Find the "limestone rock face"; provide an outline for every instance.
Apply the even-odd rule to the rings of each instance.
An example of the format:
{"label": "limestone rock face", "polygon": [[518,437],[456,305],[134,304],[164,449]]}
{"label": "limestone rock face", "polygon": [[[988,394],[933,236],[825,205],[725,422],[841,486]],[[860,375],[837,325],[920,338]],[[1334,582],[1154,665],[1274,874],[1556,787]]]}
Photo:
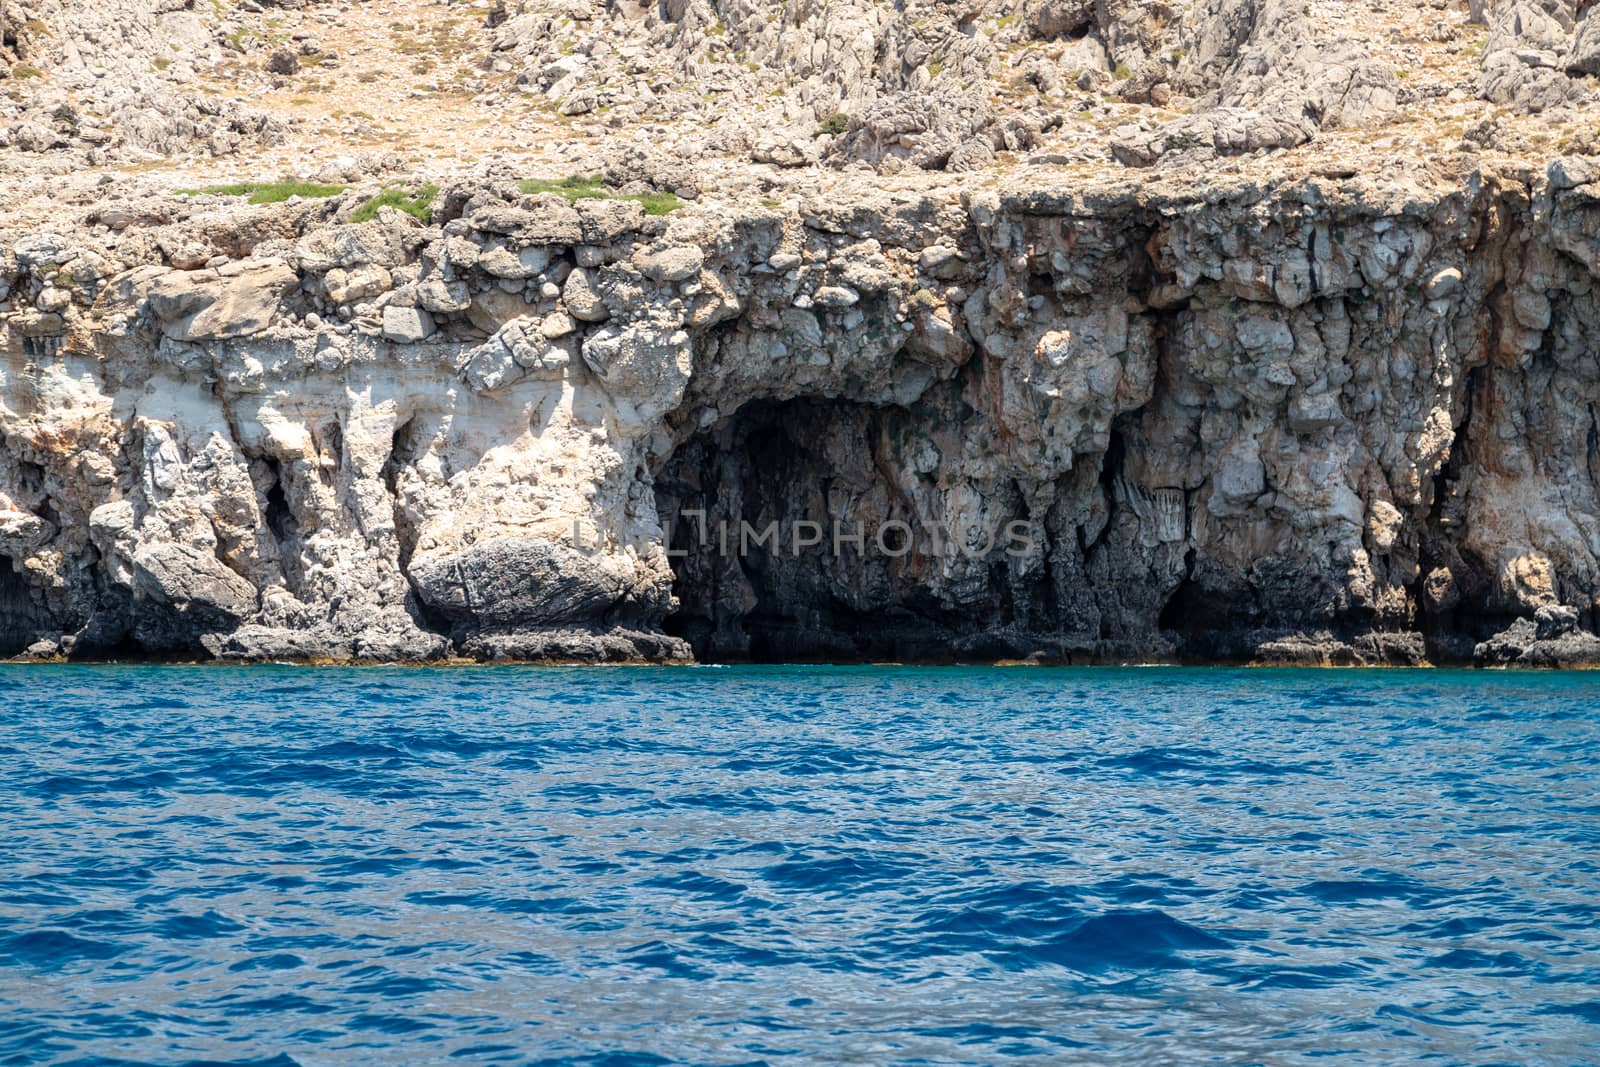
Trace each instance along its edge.
{"label": "limestone rock face", "polygon": [[[171,226],[141,205],[94,209],[124,222],[113,243],[72,227],[7,236],[0,256],[0,650],[334,660],[793,658],[1166,658],[1542,665],[1600,660],[1600,470],[1594,412],[1600,405],[1600,169],[1575,156],[1544,169],[1482,167],[1460,182],[1437,177],[1104,183],[1085,189],[974,187],[960,199],[883,191],[769,207],[685,207],[662,219],[625,204],[528,195],[492,182],[453,189],[428,226],[394,212],[351,226],[292,203],[189,229],[175,247],[204,243],[187,271],[153,262]],[[1071,24],[1076,8],[1037,8],[1040,25]],[[223,242],[239,257],[209,267]]]}

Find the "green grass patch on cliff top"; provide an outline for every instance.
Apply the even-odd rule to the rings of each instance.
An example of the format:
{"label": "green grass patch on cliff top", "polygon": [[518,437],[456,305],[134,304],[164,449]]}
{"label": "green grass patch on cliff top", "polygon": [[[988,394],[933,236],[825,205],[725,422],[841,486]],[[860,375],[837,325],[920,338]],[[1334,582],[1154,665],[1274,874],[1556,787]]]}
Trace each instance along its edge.
{"label": "green grass patch on cliff top", "polygon": [[575,175],[560,179],[528,179],[518,183],[519,190],[525,194],[555,193],[573,201],[584,199],[621,199],[639,201],[647,215],[665,215],[682,206],[681,200],[672,192],[656,192],[628,195],[619,194],[605,188],[601,175]]}
{"label": "green grass patch on cliff top", "polygon": [[270,204],[284,202],[294,197],[311,198],[326,198],[345,192],[345,185],[332,185],[293,181],[284,181],[275,183],[247,182],[226,184],[194,189],[179,190],[180,195],[203,195],[248,196],[250,204]]}
{"label": "green grass patch on cliff top", "polygon": [[363,203],[346,222],[354,224],[371,221],[382,207],[392,207],[411,215],[426,224],[431,221],[431,206],[440,188],[434,184],[428,184],[412,192],[395,188],[387,189]]}

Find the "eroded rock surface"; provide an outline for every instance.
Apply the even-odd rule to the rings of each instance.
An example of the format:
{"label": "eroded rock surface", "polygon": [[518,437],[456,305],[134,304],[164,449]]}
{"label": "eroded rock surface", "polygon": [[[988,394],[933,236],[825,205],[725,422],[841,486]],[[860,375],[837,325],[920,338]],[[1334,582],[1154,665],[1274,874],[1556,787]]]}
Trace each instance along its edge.
{"label": "eroded rock surface", "polygon": [[682,209],[650,217],[635,202],[520,194],[515,185],[483,181],[444,189],[429,223],[391,209],[352,225],[357,196],[185,216],[158,203],[95,205],[123,225],[11,235],[0,261],[0,653],[337,660],[787,658],[1170,658],[1553,664],[1594,660],[1600,582],[1600,302],[1600,169],[1572,156],[1542,170],[1483,167],[1459,181],[1321,178],[986,189]]}

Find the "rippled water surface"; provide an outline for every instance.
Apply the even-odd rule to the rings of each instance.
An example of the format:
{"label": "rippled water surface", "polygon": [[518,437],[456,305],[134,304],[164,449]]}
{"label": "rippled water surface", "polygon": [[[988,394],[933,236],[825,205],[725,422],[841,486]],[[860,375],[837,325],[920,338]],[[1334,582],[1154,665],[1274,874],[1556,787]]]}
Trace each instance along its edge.
{"label": "rippled water surface", "polygon": [[1600,676],[1551,674],[862,668],[365,670],[54,667],[0,670],[0,1063],[525,1063],[686,1064],[1301,1063],[1587,1063],[1600,1047]]}

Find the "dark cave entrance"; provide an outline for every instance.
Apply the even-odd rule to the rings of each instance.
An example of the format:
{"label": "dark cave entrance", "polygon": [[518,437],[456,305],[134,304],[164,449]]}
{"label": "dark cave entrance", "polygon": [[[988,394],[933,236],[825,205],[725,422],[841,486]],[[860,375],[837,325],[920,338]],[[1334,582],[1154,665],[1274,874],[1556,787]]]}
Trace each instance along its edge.
{"label": "dark cave entrance", "polygon": [[9,557],[0,554],[0,658],[14,656],[22,652],[41,634],[41,623],[48,623],[48,617],[34,600],[34,593]]}
{"label": "dark cave entrance", "polygon": [[663,622],[668,633],[687,639],[702,662],[830,662],[995,660],[1018,655],[1017,646],[991,631],[1004,630],[1015,614],[1003,561],[972,568],[972,595],[961,605],[930,591],[929,569],[938,566],[909,535],[918,522],[902,487],[914,415],[902,408],[817,399],[753,402],[683,444],[656,476],[656,499],[671,553],[678,609]]}
{"label": "dark cave entrance", "polygon": [[1224,624],[1224,620],[1217,617],[1215,600],[1208,597],[1205,590],[1192,576],[1194,570],[1195,550],[1189,547],[1185,555],[1184,577],[1176,589],[1169,595],[1158,616],[1157,629],[1176,633],[1190,641],[1197,630]]}
{"label": "dark cave entrance", "polygon": [[265,462],[272,478],[266,493],[266,504],[264,518],[272,534],[281,547],[298,535],[298,524],[289,506],[283,482],[280,463],[275,459],[267,458]]}

